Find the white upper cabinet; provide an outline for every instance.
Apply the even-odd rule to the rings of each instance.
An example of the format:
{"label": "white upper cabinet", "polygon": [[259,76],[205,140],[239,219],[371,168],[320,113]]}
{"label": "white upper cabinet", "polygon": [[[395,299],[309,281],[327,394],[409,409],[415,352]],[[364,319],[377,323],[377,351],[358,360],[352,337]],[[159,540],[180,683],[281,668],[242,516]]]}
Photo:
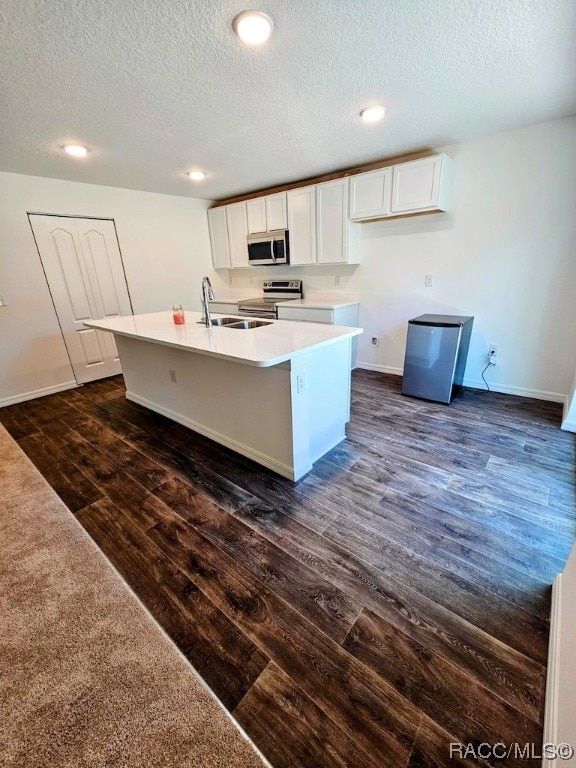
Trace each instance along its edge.
{"label": "white upper cabinet", "polygon": [[287,229],[287,199],[286,192],[270,195],[265,197],[266,217],[268,231],[281,230]]}
{"label": "white upper cabinet", "polygon": [[350,220],[362,220],[390,215],[391,190],[392,186],[392,167],[351,176],[350,181]]}
{"label": "white upper cabinet", "polygon": [[452,173],[452,161],[445,153],[367,172],[264,196],[250,200],[210,209],[208,215],[214,268],[236,268],[248,266],[247,235],[289,229],[290,264],[294,266],[317,264],[358,264],[360,232],[359,222],[422,213],[431,213],[449,210]]}
{"label": "white upper cabinet", "polygon": [[393,171],[391,213],[395,214],[439,210],[446,210],[448,206],[449,178],[451,167],[451,161],[445,153],[429,158],[425,158],[394,166]]}
{"label": "white upper cabinet", "polygon": [[222,206],[208,210],[208,219],[211,245],[213,265],[215,269],[226,268],[230,268],[231,264],[226,211],[226,207]]}
{"label": "white upper cabinet", "polygon": [[225,206],[230,250],[231,268],[248,267],[248,260],[247,237],[248,231],[246,202],[241,202]]}
{"label": "white upper cabinet", "polygon": [[247,218],[248,222],[248,234],[257,234],[267,232],[266,219],[266,214],[265,197],[246,201]]}
{"label": "white upper cabinet", "polygon": [[317,264],[334,264],[355,263],[357,254],[355,239],[351,235],[350,228],[358,225],[350,225],[348,221],[348,178],[343,178],[316,185],[316,217],[317,239]]}
{"label": "white upper cabinet", "polygon": [[288,226],[289,233],[290,265],[304,265],[316,263],[316,230],[315,207],[315,186],[308,186],[287,191],[287,198]]}
{"label": "white upper cabinet", "polygon": [[248,224],[248,234],[254,234],[264,233],[270,231],[287,229],[287,204],[286,193],[282,192],[264,197],[253,199],[246,202]]}

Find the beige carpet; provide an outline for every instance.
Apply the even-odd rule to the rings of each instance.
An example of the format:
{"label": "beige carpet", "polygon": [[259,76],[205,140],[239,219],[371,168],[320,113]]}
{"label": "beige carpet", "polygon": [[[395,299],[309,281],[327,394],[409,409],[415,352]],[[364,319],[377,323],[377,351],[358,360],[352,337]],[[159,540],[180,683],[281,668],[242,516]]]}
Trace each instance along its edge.
{"label": "beige carpet", "polygon": [[190,667],[5,430],[0,425],[0,764],[5,768],[161,767],[228,768],[261,768],[265,764]]}

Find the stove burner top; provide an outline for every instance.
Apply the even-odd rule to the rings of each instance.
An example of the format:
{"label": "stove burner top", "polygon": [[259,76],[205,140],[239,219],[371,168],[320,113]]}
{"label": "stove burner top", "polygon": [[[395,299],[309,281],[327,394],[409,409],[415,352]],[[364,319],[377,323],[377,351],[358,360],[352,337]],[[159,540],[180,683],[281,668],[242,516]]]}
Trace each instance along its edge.
{"label": "stove burner top", "polygon": [[283,302],[302,298],[302,281],[298,280],[291,280],[289,281],[264,281],[263,286],[263,297],[244,300],[239,303],[238,310],[239,314],[268,317],[277,317],[277,304]]}

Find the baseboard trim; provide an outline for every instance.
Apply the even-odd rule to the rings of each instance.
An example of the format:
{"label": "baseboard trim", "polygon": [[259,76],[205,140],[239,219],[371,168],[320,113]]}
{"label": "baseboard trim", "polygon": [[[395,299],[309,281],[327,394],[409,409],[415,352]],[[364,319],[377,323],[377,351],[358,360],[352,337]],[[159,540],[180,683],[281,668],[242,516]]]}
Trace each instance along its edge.
{"label": "baseboard trim", "polygon": [[[291,467],[230,438],[178,413],[134,393],[127,391],[126,398],[185,426],[267,467],[277,473],[291,480],[295,480],[295,472]],[[312,465],[301,472],[300,476],[312,469]]]}
{"label": "baseboard trim", "polygon": [[[561,606],[562,590],[562,574],[558,573],[552,585],[552,603],[551,610],[547,673],[545,696],[545,710],[544,721],[543,744],[558,744],[558,698],[561,672],[560,667]],[[542,768],[553,768],[557,765],[557,761],[543,757]]]}
{"label": "baseboard trim", "polygon": [[384,373],[393,375],[402,376],[403,374],[403,369],[394,367],[362,362],[358,361],[356,364],[356,368]]}
{"label": "baseboard trim", "polygon": [[[565,404],[567,396],[560,393],[534,389],[517,387],[515,386],[489,382],[491,391],[506,394],[510,394],[522,397],[526,397]],[[356,368],[368,370],[399,376],[403,376],[403,369],[395,367],[362,362],[357,362]],[[487,385],[481,380],[476,380],[466,379],[463,386],[472,388],[485,390]],[[567,422],[567,426],[561,428],[571,431],[576,431],[576,422]]]}
{"label": "baseboard trim", "polygon": [[42,388],[37,390],[27,392],[14,396],[0,399],[0,408],[37,398],[53,394],[73,388],[78,386],[77,382],[73,380],[55,386]]}
{"label": "baseboard trim", "polygon": [[[547,401],[556,402],[563,404],[566,402],[566,395],[560,393],[542,390],[518,387],[499,383],[493,383],[489,381],[490,390],[495,392],[514,395],[521,397],[533,398]],[[466,379],[463,386],[479,389],[486,389],[486,386],[482,380],[472,380]]]}

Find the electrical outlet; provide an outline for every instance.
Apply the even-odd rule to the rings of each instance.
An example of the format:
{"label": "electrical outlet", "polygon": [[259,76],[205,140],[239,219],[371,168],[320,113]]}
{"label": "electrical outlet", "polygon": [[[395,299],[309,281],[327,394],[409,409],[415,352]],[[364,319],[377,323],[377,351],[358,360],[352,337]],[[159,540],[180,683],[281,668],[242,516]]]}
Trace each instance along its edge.
{"label": "electrical outlet", "polygon": [[426,274],[425,277],[425,287],[433,287],[433,284],[434,278],[433,274]]}
{"label": "electrical outlet", "polygon": [[341,276],[337,275],[336,275],[334,279],[334,283],[336,287],[340,287],[341,283]]}
{"label": "electrical outlet", "polygon": [[172,368],[169,372],[172,383],[177,383],[177,378],[176,371],[173,369]]}
{"label": "electrical outlet", "polygon": [[0,294],[0,307],[5,306],[7,306],[7,303],[4,294]]}
{"label": "electrical outlet", "polygon": [[377,337],[373,337],[372,336],[371,341],[372,346],[377,347],[379,346],[379,338]]}
{"label": "electrical outlet", "polygon": [[492,344],[489,346],[488,359],[488,364],[491,366],[496,366],[497,363],[498,345]]}
{"label": "electrical outlet", "polygon": [[297,394],[300,394],[306,391],[306,373],[301,373],[297,375],[296,379],[297,389]]}

